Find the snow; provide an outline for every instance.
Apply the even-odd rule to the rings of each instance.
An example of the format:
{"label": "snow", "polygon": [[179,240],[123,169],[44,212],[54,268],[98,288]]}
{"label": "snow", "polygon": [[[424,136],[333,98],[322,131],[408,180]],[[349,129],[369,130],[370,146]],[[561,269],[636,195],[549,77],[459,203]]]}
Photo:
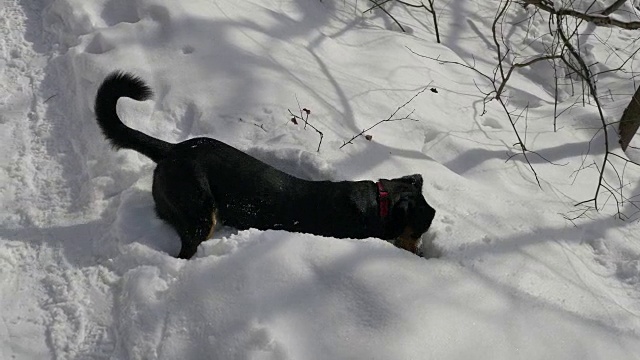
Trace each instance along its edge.
{"label": "snow", "polygon": [[[541,186],[516,148],[512,126],[497,102],[482,103],[489,82],[471,69],[427,59],[416,54],[470,65],[490,75],[496,60],[490,33],[496,4],[469,0],[436,4],[443,44],[436,44],[430,15],[393,9],[407,35],[379,10],[362,13],[370,4],[360,1],[282,1],[54,0],[8,0],[0,5],[0,324],[0,359],[640,359],[640,245],[638,215],[630,203],[622,204],[627,221],[616,218],[616,201],[600,198],[602,210],[571,220],[583,210],[573,204],[593,197],[597,179],[604,138],[595,106],[583,104],[567,80],[560,86],[558,131],[554,133],[554,71],[547,62],[516,72],[508,85],[509,104],[524,115],[516,125],[532,152],[529,157],[539,177]],[[98,84],[116,68],[140,75],[155,91],[155,99],[140,103],[122,98],[117,109],[127,125],[174,143],[196,136],[216,137],[294,175],[309,179],[360,180],[420,173],[425,178],[424,195],[438,213],[423,245],[430,259],[422,259],[378,239],[350,240],[274,231],[220,229],[190,261],[175,259],[180,243],[174,231],[155,217],[150,190],[154,163],[133,151],[113,151],[100,133],[91,110]],[[584,40],[595,69],[615,69],[630,55],[636,34],[627,30],[589,28]],[[517,27],[509,39],[527,60],[542,51],[548,24],[540,17],[520,23],[529,10],[514,8],[508,20]],[[635,88],[627,73],[610,72],[597,77],[607,121],[618,120]],[[346,140],[388,116],[427,85],[428,89],[396,114],[416,119],[383,123],[340,150]],[[311,109],[310,122],[325,134],[319,153],[317,132],[290,123],[289,109],[297,114],[299,105]],[[631,197],[640,176],[640,170],[615,158]],[[609,142],[618,145],[613,130]],[[619,58],[607,52],[617,48]]]}

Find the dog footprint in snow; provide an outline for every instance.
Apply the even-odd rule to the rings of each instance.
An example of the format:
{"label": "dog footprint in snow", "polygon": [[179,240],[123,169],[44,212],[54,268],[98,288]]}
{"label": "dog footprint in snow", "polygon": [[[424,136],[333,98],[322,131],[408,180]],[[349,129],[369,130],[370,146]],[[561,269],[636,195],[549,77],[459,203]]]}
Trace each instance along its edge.
{"label": "dog footprint in snow", "polygon": [[249,337],[245,346],[246,348],[264,353],[270,353],[271,356],[267,357],[271,359],[282,360],[288,360],[289,357],[284,349],[278,341],[274,338],[272,333],[266,328],[255,323],[249,331]]}
{"label": "dog footprint in snow", "polygon": [[84,51],[89,54],[94,54],[96,55],[103,54],[110,51],[115,48],[115,46],[112,40],[106,37],[102,34],[98,32],[93,38],[85,47]]}
{"label": "dog footprint in snow", "polygon": [[425,129],[424,134],[423,145],[421,151],[422,153],[427,154],[430,152],[431,148],[437,144],[437,140],[441,132],[435,129],[435,128],[427,127],[429,128]]}
{"label": "dog footprint in snow", "polygon": [[441,222],[445,224],[453,224],[454,222],[454,221],[451,216],[447,215],[445,215],[441,217]]}
{"label": "dog footprint in snow", "polygon": [[419,255],[426,259],[435,258],[440,258],[443,254],[443,250],[434,242],[438,234],[438,231],[434,229],[430,229],[429,231],[422,236],[422,243],[420,247],[420,251]]}
{"label": "dog footprint in snow", "polygon": [[423,148],[422,150],[425,151],[425,150],[430,144],[431,143],[439,137],[437,136],[441,133],[440,131],[436,129],[431,127],[427,127],[424,131]]}
{"label": "dog footprint in snow", "polygon": [[630,285],[634,285],[640,283],[640,259],[635,259],[633,260],[621,261],[616,263],[616,276],[622,281]]}
{"label": "dog footprint in snow", "polygon": [[495,129],[503,129],[503,127],[495,118],[485,117],[482,120],[482,125],[485,126]]}
{"label": "dog footprint in snow", "polygon": [[456,222],[450,216],[446,215],[445,215],[441,217],[440,221],[443,225],[444,223],[444,229],[447,234],[451,234],[453,230],[452,227],[452,225]]}
{"label": "dog footprint in snow", "polygon": [[191,54],[195,52],[195,48],[193,46],[189,45],[186,45],[181,48],[182,54],[189,55],[187,54]]}

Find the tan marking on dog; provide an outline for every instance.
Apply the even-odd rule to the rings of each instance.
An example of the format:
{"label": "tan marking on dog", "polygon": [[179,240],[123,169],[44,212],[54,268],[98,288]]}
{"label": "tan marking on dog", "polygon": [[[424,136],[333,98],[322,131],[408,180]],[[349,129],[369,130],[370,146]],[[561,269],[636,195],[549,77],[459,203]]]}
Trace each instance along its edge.
{"label": "tan marking on dog", "polygon": [[218,221],[217,216],[217,211],[215,210],[211,213],[212,225],[206,239],[211,239],[214,233],[214,230]]}
{"label": "tan marking on dog", "polygon": [[418,245],[420,238],[414,238],[411,236],[413,233],[413,229],[407,225],[404,230],[402,234],[397,237],[394,243],[395,246],[411,252],[415,254],[418,250]]}

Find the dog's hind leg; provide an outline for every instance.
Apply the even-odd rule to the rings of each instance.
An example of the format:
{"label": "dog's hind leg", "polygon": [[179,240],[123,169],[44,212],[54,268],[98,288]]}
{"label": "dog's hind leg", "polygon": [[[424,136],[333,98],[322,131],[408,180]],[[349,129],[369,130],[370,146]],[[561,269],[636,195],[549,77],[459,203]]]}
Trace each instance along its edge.
{"label": "dog's hind leg", "polygon": [[154,174],[153,193],[158,216],[174,227],[180,237],[182,243],[179,258],[189,259],[196,253],[198,245],[212,236],[217,220],[217,212],[214,199],[210,191],[207,180],[191,162],[163,162],[158,165]]}

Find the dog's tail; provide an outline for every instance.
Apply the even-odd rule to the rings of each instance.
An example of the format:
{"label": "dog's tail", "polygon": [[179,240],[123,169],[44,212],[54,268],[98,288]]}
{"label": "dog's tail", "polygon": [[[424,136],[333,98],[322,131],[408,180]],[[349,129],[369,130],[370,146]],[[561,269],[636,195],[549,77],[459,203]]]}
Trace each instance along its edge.
{"label": "dog's tail", "polygon": [[168,142],[152,137],[125,125],[118,116],[116,112],[116,105],[119,97],[128,97],[141,102],[152,97],[153,93],[143,80],[131,74],[117,71],[110,74],[103,82],[97,92],[94,109],[98,124],[104,135],[116,149],[124,148],[134,150],[141,153],[157,163],[164,158],[174,145]]}

